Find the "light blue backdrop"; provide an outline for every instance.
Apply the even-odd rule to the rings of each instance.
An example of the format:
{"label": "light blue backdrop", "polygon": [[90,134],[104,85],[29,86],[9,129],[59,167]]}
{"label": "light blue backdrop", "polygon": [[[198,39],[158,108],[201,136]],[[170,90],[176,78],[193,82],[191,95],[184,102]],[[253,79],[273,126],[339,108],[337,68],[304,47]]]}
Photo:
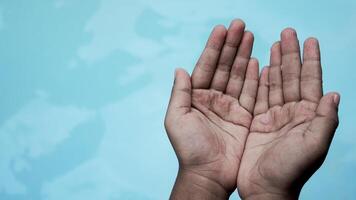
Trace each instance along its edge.
{"label": "light blue backdrop", "polygon": [[[255,32],[254,56],[260,59],[261,66],[268,63],[269,46],[279,38],[279,32],[288,25],[296,28],[301,40],[309,36],[317,36],[321,43],[324,70],[324,87],[326,91],[335,90],[341,93],[341,122],[326,162],[305,186],[300,199],[356,199],[356,162],[355,99],[356,13],[356,1],[308,1],[255,1],[229,0],[222,1],[194,0],[178,0],[174,1],[160,0],[45,0],[0,0],[0,199],[96,200],[101,199],[167,199],[176,175],[177,161],[164,131],[163,120],[175,68],[181,66],[191,71],[213,26],[220,23],[228,25],[230,20],[237,17],[246,20],[248,30]],[[232,199],[237,199],[236,193]]]}

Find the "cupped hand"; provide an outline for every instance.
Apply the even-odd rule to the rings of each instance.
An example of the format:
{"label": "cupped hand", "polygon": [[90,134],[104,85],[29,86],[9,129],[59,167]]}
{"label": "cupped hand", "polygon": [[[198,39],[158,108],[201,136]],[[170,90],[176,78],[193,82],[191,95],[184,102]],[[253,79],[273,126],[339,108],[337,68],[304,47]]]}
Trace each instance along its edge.
{"label": "cupped hand", "polygon": [[242,199],[296,199],[303,185],[308,179],[320,166],[325,158],[335,131],[338,125],[338,113],[339,95],[335,93],[330,93],[323,96],[319,45],[316,39],[310,38],[305,41],[302,62],[296,33],[293,29],[287,28],[281,34],[281,41],[274,44],[271,49],[270,66],[262,71],[260,78],[256,104],[254,110],[254,114],[240,167],[237,186]]}
{"label": "cupped hand", "polygon": [[228,194],[236,190],[237,174],[252,119],[258,83],[258,64],[256,59],[250,59],[253,43],[253,37],[252,33],[244,30],[245,26],[241,20],[234,20],[227,31],[223,26],[216,26],[211,34],[204,50],[196,65],[191,77],[183,69],[177,69],[175,75],[175,81],[170,102],[165,121],[165,126],[170,140],[178,157],[179,162],[180,174],[188,174],[192,176],[198,176],[206,181],[212,182]]}

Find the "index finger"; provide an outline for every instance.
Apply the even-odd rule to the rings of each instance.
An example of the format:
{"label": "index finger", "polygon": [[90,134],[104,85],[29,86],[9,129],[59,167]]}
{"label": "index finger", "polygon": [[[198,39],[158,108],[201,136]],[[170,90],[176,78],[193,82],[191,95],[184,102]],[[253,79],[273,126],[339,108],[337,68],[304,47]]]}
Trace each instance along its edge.
{"label": "index finger", "polygon": [[225,39],[227,31],[225,27],[221,25],[217,25],[213,30],[208,40],[205,48],[196,65],[192,74],[192,87],[195,89],[205,89],[209,88],[213,77],[215,73],[216,68]]}

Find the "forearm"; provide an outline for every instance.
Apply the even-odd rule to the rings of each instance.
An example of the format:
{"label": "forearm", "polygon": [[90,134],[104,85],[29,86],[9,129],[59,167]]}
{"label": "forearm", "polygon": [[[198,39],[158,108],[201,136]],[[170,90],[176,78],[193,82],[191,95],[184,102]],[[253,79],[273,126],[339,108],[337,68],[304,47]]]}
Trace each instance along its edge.
{"label": "forearm", "polygon": [[230,195],[222,186],[215,182],[203,176],[201,176],[191,171],[179,170],[176,181],[171,194],[170,199],[173,200],[178,200],[185,199],[183,200],[198,199],[204,199],[208,200],[211,199],[224,200],[228,199]]}

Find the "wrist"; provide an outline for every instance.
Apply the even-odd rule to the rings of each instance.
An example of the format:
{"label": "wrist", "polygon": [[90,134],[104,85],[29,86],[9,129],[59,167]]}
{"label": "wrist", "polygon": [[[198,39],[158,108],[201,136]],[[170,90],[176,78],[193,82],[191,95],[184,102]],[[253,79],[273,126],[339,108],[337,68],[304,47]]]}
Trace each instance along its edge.
{"label": "wrist", "polygon": [[174,200],[179,199],[228,199],[231,193],[227,191],[224,187],[215,181],[210,179],[191,170],[183,169],[179,169],[179,170],[173,190],[170,199]]}
{"label": "wrist", "polygon": [[286,184],[280,184],[282,183],[275,184],[277,183],[273,184],[270,182],[266,182],[262,179],[258,180],[254,180],[254,184],[242,184],[238,184],[238,192],[240,196],[241,199],[245,200],[256,200],[263,199],[270,200],[268,199],[283,200],[294,200],[298,199],[301,191],[302,187],[297,187],[295,184],[294,187],[286,186]]}
{"label": "wrist", "polygon": [[282,192],[278,193],[261,193],[247,196],[247,197],[241,199],[248,200],[297,200],[299,196],[299,194],[295,194],[286,192]]}

